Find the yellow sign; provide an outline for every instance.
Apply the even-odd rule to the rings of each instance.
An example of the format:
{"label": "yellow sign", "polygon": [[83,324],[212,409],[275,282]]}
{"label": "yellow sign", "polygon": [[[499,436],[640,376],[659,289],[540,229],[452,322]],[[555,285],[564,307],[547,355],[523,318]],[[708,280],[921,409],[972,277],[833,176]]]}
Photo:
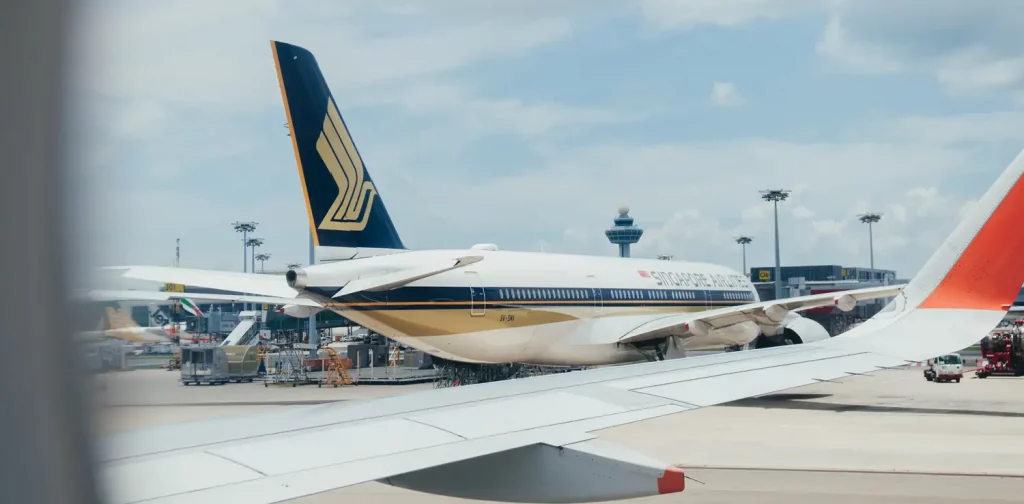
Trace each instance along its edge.
{"label": "yellow sign", "polygon": [[184,284],[166,283],[165,282],[164,289],[165,292],[184,292]]}
{"label": "yellow sign", "polygon": [[842,269],[841,272],[841,277],[845,277],[849,276],[849,270],[847,269]]}
{"label": "yellow sign", "polygon": [[758,276],[759,280],[763,281],[767,281],[770,280],[770,271],[768,270],[760,270]]}

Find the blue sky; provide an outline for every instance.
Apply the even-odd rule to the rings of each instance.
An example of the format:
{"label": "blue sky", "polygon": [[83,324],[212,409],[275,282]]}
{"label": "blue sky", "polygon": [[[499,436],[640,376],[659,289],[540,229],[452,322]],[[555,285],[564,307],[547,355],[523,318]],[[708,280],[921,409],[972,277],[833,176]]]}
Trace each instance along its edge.
{"label": "blue sky", "polygon": [[406,245],[414,248],[463,247],[490,241],[505,249],[614,255],[602,233],[623,203],[647,232],[633,255],[673,254],[680,259],[719,262],[739,269],[740,251],[731,239],[741,234],[755,236],[747,254],[752,265],[772,263],[771,208],[757,198],[759,189],[784,186],[795,191],[780,213],[783,264],[832,263],[867,266],[867,232],[854,216],[868,210],[885,213],[875,232],[876,263],[910,277],[1024,144],[1024,16],[1012,1],[964,2],[942,0],[890,2],[793,0],[488,2],[463,0],[314,2],[261,0],[169,3],[92,0],[79,4],[73,71],[76,177],[89,198],[78,214],[80,238],[89,238],[84,255],[91,264],[171,264],[175,237],[182,240],[182,266],[240,270],[240,238],[228,226],[234,220],[256,220],[273,268],[306,259],[308,227],[269,48],[270,38],[302,45],[315,52],[355,139]]}

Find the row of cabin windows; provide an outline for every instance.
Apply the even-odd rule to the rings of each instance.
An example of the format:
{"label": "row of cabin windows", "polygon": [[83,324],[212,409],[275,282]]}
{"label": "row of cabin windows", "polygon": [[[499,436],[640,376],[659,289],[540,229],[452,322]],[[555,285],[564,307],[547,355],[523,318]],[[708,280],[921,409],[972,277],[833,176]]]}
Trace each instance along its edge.
{"label": "row of cabin windows", "polygon": [[[504,300],[586,300],[594,299],[590,289],[564,289],[504,288],[498,289],[500,298]],[[658,290],[624,290],[612,289],[610,293],[611,298],[627,300],[632,299],[647,300],[654,299],[677,300],[697,300],[696,292],[671,290],[666,291]],[[745,300],[750,298],[750,292],[726,292],[722,294],[725,299]]]}
{"label": "row of cabin windows", "polygon": [[724,298],[730,300],[748,300],[752,298],[751,293],[743,291],[745,292],[724,292]]}
{"label": "row of cabin windows", "polygon": [[696,299],[695,293],[686,291],[672,291],[650,290],[645,291],[641,290],[621,290],[613,289],[611,292],[612,299],[624,299],[628,300],[633,299],[670,299],[675,300]]}
{"label": "row of cabin windows", "polygon": [[514,289],[499,289],[499,295],[501,299],[506,300],[562,299],[567,300],[578,299],[582,300],[593,299],[589,289],[544,289],[522,288]]}

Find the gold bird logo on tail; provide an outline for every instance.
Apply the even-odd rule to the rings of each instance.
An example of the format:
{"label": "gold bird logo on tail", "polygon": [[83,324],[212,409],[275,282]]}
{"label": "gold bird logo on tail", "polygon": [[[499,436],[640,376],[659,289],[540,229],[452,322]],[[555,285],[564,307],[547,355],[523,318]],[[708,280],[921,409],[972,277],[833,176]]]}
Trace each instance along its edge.
{"label": "gold bird logo on tail", "polygon": [[373,183],[365,178],[365,169],[333,100],[329,97],[321,133],[316,144],[317,151],[333,177],[338,187],[338,194],[328,211],[318,226],[321,230],[348,231],[361,231],[365,229],[370,216],[374,199],[377,193]]}

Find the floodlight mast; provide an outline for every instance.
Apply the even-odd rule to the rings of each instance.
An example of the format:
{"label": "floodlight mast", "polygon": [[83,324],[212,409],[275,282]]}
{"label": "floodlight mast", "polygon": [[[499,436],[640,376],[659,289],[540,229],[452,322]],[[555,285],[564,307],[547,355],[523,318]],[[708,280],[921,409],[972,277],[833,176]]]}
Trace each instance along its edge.
{"label": "floodlight mast", "polygon": [[[882,213],[871,212],[857,215],[860,222],[868,224],[869,232],[869,243],[870,267],[874,271],[873,239],[873,224],[879,222],[882,216]],[[872,277],[874,274],[872,271]]]}
{"label": "floodlight mast", "polygon": [[255,230],[258,223],[250,221],[244,222],[237,221],[231,224],[236,232],[241,232],[243,235],[243,272],[247,272],[248,260],[247,251],[248,253],[248,233]]}
{"label": "floodlight mast", "polygon": [[742,251],[742,271],[746,276],[748,273],[747,269],[746,252],[746,246],[752,242],[752,237],[746,236],[742,236],[735,238],[735,242],[741,245]]}
{"label": "floodlight mast", "polygon": [[780,257],[779,236],[778,211],[778,203],[786,200],[791,191],[783,189],[760,190],[762,199],[769,202],[773,203],[774,211],[775,245],[775,299],[780,299],[782,290]]}

